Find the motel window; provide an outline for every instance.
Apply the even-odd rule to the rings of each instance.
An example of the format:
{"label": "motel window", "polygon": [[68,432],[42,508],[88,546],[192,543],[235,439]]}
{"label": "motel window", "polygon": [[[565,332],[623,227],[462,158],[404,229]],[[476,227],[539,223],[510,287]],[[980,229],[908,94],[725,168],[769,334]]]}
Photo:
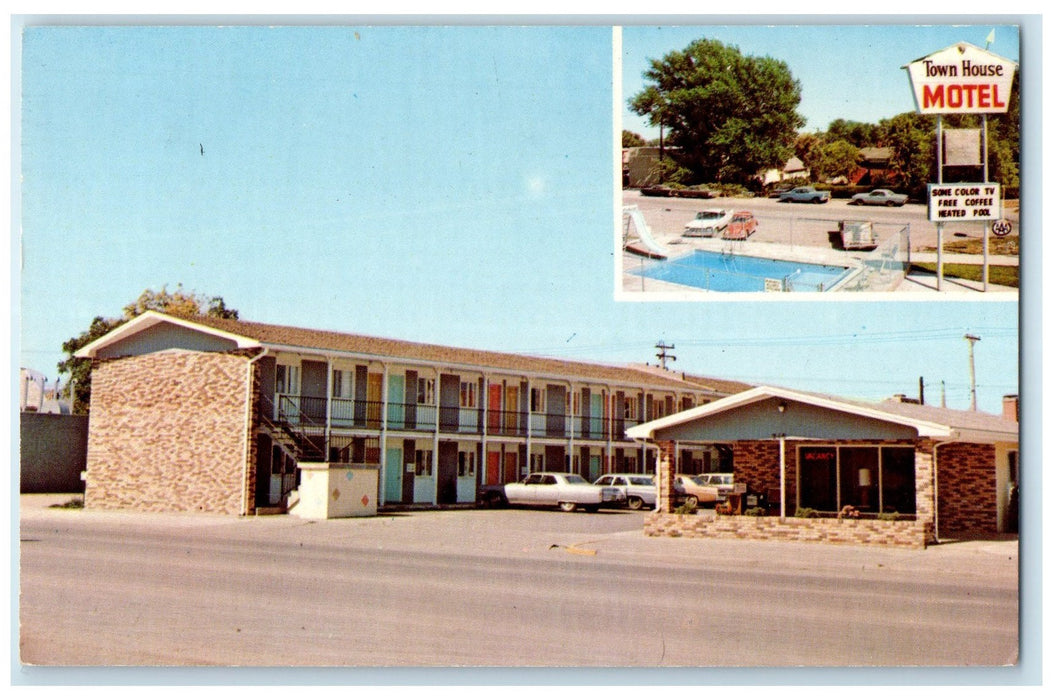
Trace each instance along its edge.
{"label": "motel window", "polygon": [[904,514],[912,514],[916,511],[915,457],[913,448],[896,448],[886,447],[881,449],[882,504],[886,512],[893,511]]}
{"label": "motel window", "polygon": [[665,402],[663,398],[652,398],[651,414],[650,419],[656,419],[664,416]]}
{"label": "motel window", "polygon": [[474,477],[475,473],[476,452],[472,451],[460,451],[458,454],[458,477]]}
{"label": "motel window", "polygon": [[473,381],[460,382],[460,407],[465,408],[475,408],[478,406],[477,399],[477,386]]}
{"label": "motel window", "polygon": [[544,389],[540,388],[531,388],[530,393],[530,410],[534,413],[542,413],[545,411],[546,403],[546,393]]}
{"label": "motel window", "polygon": [[433,464],[433,454],[431,450],[416,450],[415,455],[415,475],[419,477],[428,477],[432,476]]}
{"label": "motel window", "polygon": [[912,515],[915,510],[914,449],[909,447],[845,446],[801,446],[798,451],[798,506],[833,513],[850,504],[863,512],[895,512]]}
{"label": "motel window", "polygon": [[298,395],[300,390],[300,367],[292,365],[277,364],[276,368],[275,381],[275,393],[279,394]]}
{"label": "motel window", "polygon": [[335,398],[351,398],[353,395],[353,379],[354,375],[353,371],[349,370],[334,369],[332,372],[332,396]]}
{"label": "motel window", "polygon": [[623,412],[624,418],[628,420],[636,420],[637,416],[637,403],[635,399],[627,398],[624,401]]}
{"label": "motel window", "polygon": [[434,386],[434,379],[418,378],[417,387],[417,403],[424,405],[434,405],[435,401]]}

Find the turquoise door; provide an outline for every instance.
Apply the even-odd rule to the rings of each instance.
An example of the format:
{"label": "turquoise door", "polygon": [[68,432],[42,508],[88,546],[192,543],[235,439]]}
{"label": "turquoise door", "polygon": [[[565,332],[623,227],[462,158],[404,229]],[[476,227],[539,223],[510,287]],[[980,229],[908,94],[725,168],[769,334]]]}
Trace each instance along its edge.
{"label": "turquoise door", "polygon": [[599,478],[601,469],[601,459],[599,455],[590,455],[589,460],[589,481],[594,481]]}
{"label": "turquoise door", "polygon": [[593,393],[590,399],[590,422],[589,431],[590,437],[596,438],[603,435],[603,397],[597,393]]}
{"label": "turquoise door", "polygon": [[402,448],[388,448],[386,452],[384,494],[385,502],[402,502],[402,485],[403,453]]}
{"label": "turquoise door", "polygon": [[400,429],[405,426],[405,378],[401,375],[390,375],[388,378],[388,395],[387,399],[388,405],[388,428]]}

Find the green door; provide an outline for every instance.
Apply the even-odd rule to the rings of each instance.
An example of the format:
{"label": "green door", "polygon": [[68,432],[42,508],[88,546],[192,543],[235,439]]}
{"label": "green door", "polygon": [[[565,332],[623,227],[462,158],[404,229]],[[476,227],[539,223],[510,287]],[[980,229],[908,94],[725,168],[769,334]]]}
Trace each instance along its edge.
{"label": "green door", "polygon": [[384,495],[386,503],[402,501],[402,487],[403,453],[402,448],[391,447],[387,449],[386,453],[385,470],[385,480]]}
{"label": "green door", "polygon": [[599,478],[601,470],[601,459],[599,455],[590,455],[589,460],[589,473],[588,480],[593,482]]}
{"label": "green door", "polygon": [[401,375],[390,375],[388,378],[388,394],[387,398],[388,408],[388,428],[400,429],[405,426],[405,378]]}

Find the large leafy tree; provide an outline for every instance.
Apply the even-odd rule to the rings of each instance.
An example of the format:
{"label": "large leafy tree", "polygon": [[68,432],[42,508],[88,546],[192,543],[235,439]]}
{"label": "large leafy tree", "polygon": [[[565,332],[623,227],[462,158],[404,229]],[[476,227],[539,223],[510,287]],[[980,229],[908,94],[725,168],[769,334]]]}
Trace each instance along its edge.
{"label": "large leafy tree", "polygon": [[673,157],[692,172],[696,182],[732,182],[746,184],[764,169],[781,166],[793,153],[794,138],[805,120],[796,111],[801,99],[801,89],[784,62],[768,57],[746,57],[736,48],[711,39],[701,39],[693,42],[682,51],[674,51],[659,59],[652,59],[644,77],[651,83],[629,101],[631,109],[667,131],[669,144],[676,147]]}
{"label": "large leafy tree", "polygon": [[826,139],[831,142],[839,140],[844,140],[858,148],[862,148],[873,145],[876,139],[877,126],[873,124],[840,119],[832,120],[826,132]]}
{"label": "large leafy tree", "polygon": [[63,343],[62,350],[68,357],[57,364],[60,374],[70,373],[73,390],[72,407],[73,413],[87,413],[90,405],[91,381],[91,360],[73,357],[77,351],[131,319],[149,310],[153,310],[187,318],[202,315],[214,317],[238,319],[238,311],[227,307],[224,300],[217,296],[212,297],[184,291],[180,284],[175,291],[169,291],[166,286],[157,291],[147,289],[133,302],[124,307],[122,316],[111,318],[96,316],[87,330]]}
{"label": "large leafy tree", "polygon": [[835,178],[843,178],[847,181],[859,167],[860,149],[851,143],[843,139],[838,139],[823,146],[817,167],[813,172],[813,177],[818,180],[831,180]]}

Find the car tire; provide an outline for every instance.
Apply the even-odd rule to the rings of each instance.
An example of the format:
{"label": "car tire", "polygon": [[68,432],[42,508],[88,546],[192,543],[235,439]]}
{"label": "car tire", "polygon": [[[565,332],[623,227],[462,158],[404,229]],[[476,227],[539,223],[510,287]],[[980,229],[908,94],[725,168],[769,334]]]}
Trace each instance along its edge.
{"label": "car tire", "polygon": [[576,504],[569,502],[560,502],[558,505],[560,510],[564,512],[573,512],[576,508]]}
{"label": "car tire", "polygon": [[699,502],[697,496],[693,495],[688,495],[684,501],[684,505],[690,508],[694,508],[698,507]]}
{"label": "car tire", "polygon": [[629,496],[627,500],[627,507],[631,510],[639,510],[643,507],[644,503],[642,498],[638,496]]}
{"label": "car tire", "polygon": [[890,201],[885,205],[890,207],[897,206],[895,202],[894,201]]}
{"label": "car tire", "polygon": [[600,507],[597,503],[597,505],[592,505],[582,506],[583,510],[589,513],[595,513],[599,511]]}

